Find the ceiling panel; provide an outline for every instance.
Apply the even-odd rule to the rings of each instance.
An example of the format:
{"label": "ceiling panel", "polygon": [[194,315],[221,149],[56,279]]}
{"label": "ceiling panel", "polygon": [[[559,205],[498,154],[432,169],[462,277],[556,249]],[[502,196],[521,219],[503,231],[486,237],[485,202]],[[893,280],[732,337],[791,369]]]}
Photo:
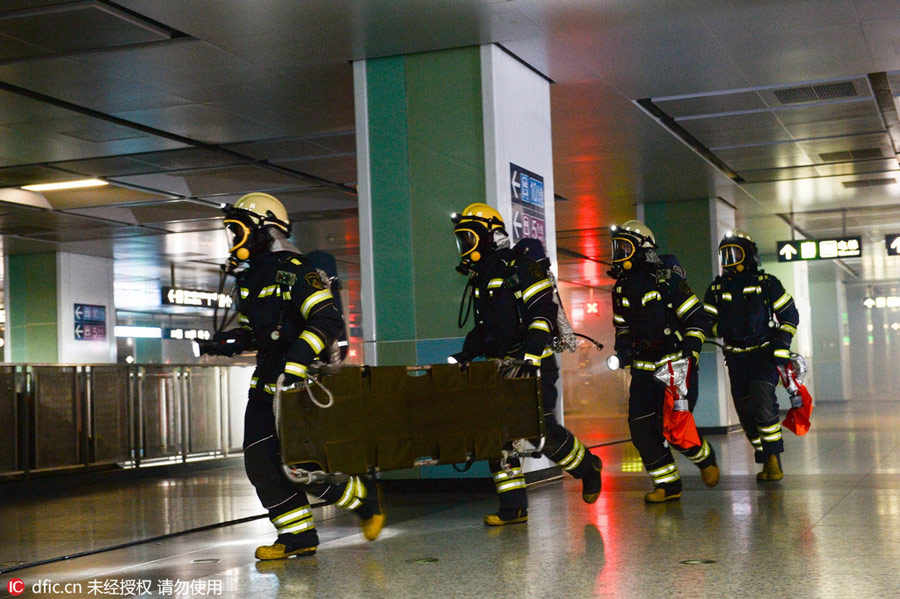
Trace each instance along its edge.
{"label": "ceiling panel", "polygon": [[814,123],[807,123],[792,125],[786,125],[785,128],[793,139],[808,139],[846,135],[854,135],[884,131],[884,124],[879,116],[871,116],[854,119],[845,119],[837,121],[829,121]]}
{"label": "ceiling panel", "polygon": [[[877,134],[842,136],[834,137],[812,141],[805,141],[797,142],[797,146],[801,148],[817,162],[830,162],[856,160],[866,158],[874,158],[894,155],[891,141],[887,133],[875,133]],[[832,157],[831,154],[844,152],[851,155],[842,157],[838,155]]]}
{"label": "ceiling panel", "polygon": [[755,170],[810,165],[816,162],[815,158],[808,155],[797,143],[779,143],[778,144],[756,145],[714,151],[715,155],[731,168],[742,174],[746,170]]}
{"label": "ceiling panel", "polygon": [[223,147],[257,159],[264,159],[278,161],[285,161],[310,158],[316,158],[337,153],[334,149],[321,145],[315,141],[301,138],[277,139],[238,144],[229,144]]}
{"label": "ceiling panel", "polygon": [[744,113],[723,116],[677,119],[678,124],[698,139],[709,148],[786,140],[791,139],[776,117],[769,111]]}
{"label": "ceiling panel", "polygon": [[193,202],[176,201],[136,206],[132,206],[128,208],[139,224],[164,223],[174,221],[180,221],[213,218],[222,218],[222,213],[218,208]]}
{"label": "ceiling panel", "polygon": [[885,172],[893,172],[900,170],[900,166],[896,158],[882,160],[868,160],[849,163],[828,165],[818,165],[816,169],[822,176],[831,176],[857,174]]}
{"label": "ceiling panel", "polygon": [[70,180],[73,178],[71,174],[58,171],[43,165],[36,165],[12,166],[0,168],[0,188],[19,186],[38,183]]}
{"label": "ceiling panel", "polygon": [[756,90],[675,98],[674,99],[654,98],[654,103],[670,116],[675,118],[688,116],[705,115],[734,112],[743,112],[753,110],[762,110],[768,107]]}
{"label": "ceiling panel", "polygon": [[95,206],[106,206],[116,204],[155,201],[160,199],[159,195],[113,185],[99,187],[41,192],[53,208],[59,210],[77,208],[85,208]]}
{"label": "ceiling panel", "polygon": [[89,65],[71,58],[52,58],[43,60],[0,64],[0,80],[45,95],[104,112],[113,112],[174,106],[191,103],[188,99],[166,92],[152,83],[144,83],[126,78],[129,69],[118,72],[98,72]]}
{"label": "ceiling panel", "polygon": [[317,186],[299,177],[281,173],[261,167],[252,166],[248,165],[191,171],[183,171],[179,175],[186,185],[191,195],[201,197],[255,191],[266,191]]}
{"label": "ceiling panel", "polygon": [[123,119],[207,143],[232,143],[261,138],[269,138],[277,136],[276,129],[249,119],[239,113],[230,113],[214,106],[202,105],[183,105],[174,107],[135,111],[122,111],[115,115]]}
{"label": "ceiling panel", "polygon": [[242,162],[239,158],[223,153],[201,148],[192,147],[183,149],[160,152],[143,153],[131,156],[130,159],[151,165],[155,170],[164,170],[169,171],[188,170],[235,165]]}
{"label": "ceiling panel", "polygon": [[278,161],[277,164],[298,171],[343,184],[356,184],[356,169],[357,165],[356,154],[351,154],[335,155],[324,157],[300,160]]}
{"label": "ceiling panel", "polygon": [[267,79],[270,75],[237,55],[223,50],[201,40],[187,40],[174,43],[161,44],[82,56],[78,58],[79,62],[94,72],[104,76],[120,77],[146,84],[171,95],[183,98],[192,103],[214,102],[229,94],[230,89],[245,89],[253,86],[255,81]]}
{"label": "ceiling panel", "polygon": [[111,11],[101,4],[86,3],[82,5],[73,5],[63,10],[29,11],[16,18],[13,13],[0,20],[0,34],[44,48],[52,52],[62,52],[158,41],[170,37],[163,32],[154,31],[130,19],[124,18],[125,14],[118,11]]}
{"label": "ceiling panel", "polygon": [[779,121],[786,126],[839,121],[853,121],[871,118],[877,118],[879,114],[875,103],[871,98],[846,102],[839,102],[792,108],[785,108],[774,111],[774,114]]}
{"label": "ceiling panel", "polygon": [[740,171],[740,176],[750,183],[754,183],[766,181],[777,181],[798,179],[815,177],[819,176],[819,171],[813,166],[807,166],[805,167],[754,170],[744,170]]}

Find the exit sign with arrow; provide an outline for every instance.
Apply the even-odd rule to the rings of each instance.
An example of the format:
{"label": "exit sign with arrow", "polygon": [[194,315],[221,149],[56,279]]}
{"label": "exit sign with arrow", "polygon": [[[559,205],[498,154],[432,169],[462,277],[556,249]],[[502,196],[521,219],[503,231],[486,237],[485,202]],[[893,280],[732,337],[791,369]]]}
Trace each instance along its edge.
{"label": "exit sign with arrow", "polygon": [[895,256],[900,255],[900,234],[885,235],[885,245],[888,256]]}
{"label": "exit sign with arrow", "polygon": [[816,260],[860,257],[862,253],[861,237],[845,237],[840,238],[812,240],[777,241],[777,256],[779,262],[792,262]]}

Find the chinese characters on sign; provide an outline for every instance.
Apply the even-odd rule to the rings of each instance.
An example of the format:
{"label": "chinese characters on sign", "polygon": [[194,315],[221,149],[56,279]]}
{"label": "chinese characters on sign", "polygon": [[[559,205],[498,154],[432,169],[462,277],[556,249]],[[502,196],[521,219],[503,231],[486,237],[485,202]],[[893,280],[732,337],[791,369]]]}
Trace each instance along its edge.
{"label": "chinese characters on sign", "polygon": [[543,177],[510,162],[510,183],[513,219],[511,233],[513,244],[526,237],[537,239],[546,245],[544,181]]}
{"label": "chinese characters on sign", "polygon": [[106,307],[100,305],[74,304],[74,336],[75,340],[106,340]]}
{"label": "chinese characters on sign", "polygon": [[229,295],[206,291],[199,290],[195,290],[163,286],[161,289],[161,300],[163,305],[191,306],[206,308],[212,308],[217,306],[220,308],[230,308],[233,300]]}
{"label": "chinese characters on sign", "polygon": [[793,262],[826,259],[853,258],[862,256],[862,245],[860,237],[848,237],[843,238],[812,240],[777,241],[777,253],[779,262]]}

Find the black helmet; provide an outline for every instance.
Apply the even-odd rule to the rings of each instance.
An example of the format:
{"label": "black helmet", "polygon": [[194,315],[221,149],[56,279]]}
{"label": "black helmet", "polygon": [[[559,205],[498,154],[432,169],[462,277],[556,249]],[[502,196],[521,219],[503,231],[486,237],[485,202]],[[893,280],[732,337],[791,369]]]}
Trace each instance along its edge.
{"label": "black helmet", "polygon": [[460,213],[451,215],[458,249],[463,264],[470,265],[477,262],[490,253],[498,248],[507,237],[504,222],[498,211],[484,203],[473,203],[468,206]]}
{"label": "black helmet", "polygon": [[720,263],[724,271],[739,272],[756,267],[757,246],[749,233],[741,230],[736,230],[726,233],[718,247]]}
{"label": "black helmet", "polygon": [[633,267],[635,261],[644,258],[647,250],[651,250],[657,247],[653,233],[644,223],[636,220],[630,220],[620,226],[613,226],[611,230],[612,260],[614,269],[629,270]]}

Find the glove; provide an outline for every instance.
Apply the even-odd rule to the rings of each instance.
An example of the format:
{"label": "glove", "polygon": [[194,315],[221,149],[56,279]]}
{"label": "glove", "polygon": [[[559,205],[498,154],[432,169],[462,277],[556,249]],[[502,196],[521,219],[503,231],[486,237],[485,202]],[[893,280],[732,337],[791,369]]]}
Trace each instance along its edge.
{"label": "glove", "polygon": [[786,348],[775,346],[777,347],[773,347],[773,357],[774,363],[778,366],[785,366],[790,363],[790,350]]}
{"label": "glove", "polygon": [[286,362],[282,383],[282,390],[291,390],[300,389],[307,379],[307,366],[294,362]]}
{"label": "glove", "polygon": [[468,363],[470,360],[469,356],[463,351],[461,351],[448,356],[447,361],[450,364],[459,364],[460,370],[464,371],[468,368]]}
{"label": "glove", "polygon": [[523,361],[529,364],[529,368],[535,369],[536,370],[540,368],[541,362],[541,357],[536,355],[528,354],[527,353],[523,355]]}
{"label": "glove", "polygon": [[242,329],[236,329],[229,331],[224,331],[216,333],[210,341],[198,341],[199,351],[200,354],[217,355],[231,357],[244,351],[244,346],[242,339],[244,334]]}

